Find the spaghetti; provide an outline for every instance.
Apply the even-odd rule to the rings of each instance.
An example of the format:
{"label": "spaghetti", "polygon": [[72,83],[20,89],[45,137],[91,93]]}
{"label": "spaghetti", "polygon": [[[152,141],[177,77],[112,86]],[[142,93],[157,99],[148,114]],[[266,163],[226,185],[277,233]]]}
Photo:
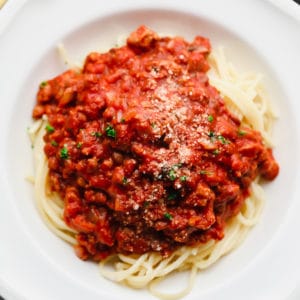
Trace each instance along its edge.
{"label": "spaghetti", "polygon": [[[263,89],[260,74],[240,74],[226,58],[222,49],[212,52],[208,57],[210,69],[208,75],[210,84],[218,89],[231,113],[218,106],[223,101],[207,82],[205,91],[203,85],[197,91],[197,86],[182,98],[178,98],[178,83],[193,72],[194,77],[205,82],[204,75],[207,71],[206,58],[210,47],[205,38],[197,37],[192,45],[179,38],[160,38],[153,32],[142,26],[128,38],[128,45],[120,48],[128,61],[132,50],[139,56],[152,51],[150,74],[147,83],[151,87],[156,81],[156,94],[162,102],[166,97],[163,110],[154,111],[160,117],[168,120],[167,132],[162,132],[160,120],[154,114],[149,127],[139,120],[138,127],[144,133],[137,138],[148,149],[147,138],[160,144],[159,149],[151,148],[156,154],[156,158],[148,158],[145,167],[142,161],[146,151],[138,147],[134,136],[130,135],[135,155],[125,158],[114,150],[119,149],[126,153],[123,142],[117,141],[134,110],[139,104],[127,102],[126,109],[120,109],[124,104],[111,90],[106,96],[106,103],[118,102],[119,112],[108,107],[101,113],[111,121],[98,127],[93,123],[92,131],[77,130],[81,137],[90,139],[98,144],[115,148],[97,168],[105,167],[114,184],[114,190],[103,178],[100,183],[89,175],[76,177],[76,183],[84,189],[85,202],[91,201],[91,209],[86,216],[79,214],[81,208],[76,203],[79,194],[70,187],[64,187],[72,182],[75,170],[69,161],[69,169],[61,169],[56,162],[60,160],[66,165],[71,156],[80,161],[79,150],[92,162],[94,153],[100,150],[94,146],[93,150],[84,150],[85,140],[73,142],[69,137],[65,140],[57,134],[58,122],[62,122],[62,115],[54,122],[53,115],[58,103],[53,102],[53,88],[60,97],[58,107],[68,106],[80,93],[78,86],[71,87],[70,83],[76,79],[72,73],[66,73],[67,82],[50,84],[51,94],[47,99],[45,90],[40,90],[39,102],[34,111],[34,116],[38,118],[43,115],[31,128],[29,133],[34,144],[35,178],[35,195],[40,213],[51,230],[58,236],[74,246],[79,257],[86,259],[91,255],[94,260],[100,261],[100,271],[103,276],[111,280],[124,283],[135,288],[148,287],[151,293],[162,299],[179,299],[191,291],[198,270],[206,269],[241,243],[252,226],[257,223],[263,206],[264,197],[257,169],[244,170],[240,167],[233,172],[240,178],[233,182],[223,175],[225,191],[214,186],[212,172],[224,174],[225,152],[236,158],[235,152],[238,147],[253,164],[261,168],[260,175],[271,180],[278,174],[278,166],[255,130],[260,130],[265,145],[272,146],[271,129],[275,115]],[[184,106],[177,104],[187,101],[193,110],[195,93],[199,100],[205,92],[211,93],[210,97],[215,98],[216,108],[199,121],[208,133],[205,141],[201,131],[199,136],[190,129],[189,134],[201,140],[206,153],[203,157],[210,155],[208,161],[198,166],[189,154],[194,148],[188,145],[188,137],[185,145],[173,146],[174,136],[185,135],[183,129],[171,122],[175,112],[177,122],[185,127],[188,114]],[[106,81],[115,83],[114,79],[128,76],[122,68],[124,61],[120,53],[112,51],[107,56],[91,54],[86,61],[84,69],[89,81],[96,74],[104,74],[106,60],[118,57],[117,70],[106,76]],[[162,294],[156,287],[158,282],[173,271],[191,270],[188,286],[178,294]],[[181,53],[175,53],[180,60],[177,64],[188,65],[188,74],[178,68],[173,61],[166,61],[166,57],[158,58],[166,46],[169,53],[184,46],[191,53],[192,60],[185,62]],[[144,115],[149,116],[157,100],[146,100]],[[143,191],[140,197],[131,203],[122,200],[123,190],[129,195],[138,195]],[[170,98],[162,82],[172,86],[176,75],[176,90]],[[218,195],[225,197],[228,202],[212,209],[212,203],[218,201]],[[140,173],[134,173],[133,158],[140,157]],[[93,183],[96,188],[106,192],[105,196],[89,192]],[[176,163],[164,147],[172,148],[180,162]],[[129,228],[137,228],[135,233],[140,239],[131,241],[132,236]],[[227,135],[224,124],[236,131],[233,136]],[[116,217],[121,224],[119,229],[109,223]],[[218,114],[220,110],[230,121],[229,126]],[[135,62],[135,66],[142,62],[147,65],[147,55]],[[150,218],[147,214],[153,208],[160,210]],[[69,128],[75,121],[68,114],[67,120]],[[134,227],[133,219],[142,222],[142,226]],[[148,186],[149,173],[155,190]],[[113,203],[108,202],[108,195],[116,197]],[[118,172],[110,170],[113,160]],[[146,189],[157,195],[150,199]],[[113,263],[114,272],[105,267]],[[214,131],[206,129],[215,122]],[[99,104],[101,99],[94,95],[93,99]],[[166,155],[171,167],[166,168]],[[194,187],[198,187],[198,194],[193,194]],[[127,130],[127,135],[122,135],[125,142],[129,135]],[[60,183],[61,178],[66,178],[65,184]],[[187,79],[189,89],[193,82]],[[217,156],[220,161],[211,163]],[[239,165],[236,159],[231,166]],[[165,198],[166,204],[157,198]],[[136,125],[136,114],[132,121]],[[115,211],[107,217],[109,210]],[[98,241],[93,242],[98,233]],[[76,171],[81,166],[79,161]],[[141,214],[144,220],[138,219]],[[72,142],[75,147],[70,149]],[[254,161],[261,157],[259,162]]]}

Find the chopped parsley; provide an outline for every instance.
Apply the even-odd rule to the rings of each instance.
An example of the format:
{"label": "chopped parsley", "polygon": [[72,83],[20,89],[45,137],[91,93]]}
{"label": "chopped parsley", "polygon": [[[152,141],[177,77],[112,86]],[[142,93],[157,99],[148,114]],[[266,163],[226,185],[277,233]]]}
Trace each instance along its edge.
{"label": "chopped parsley", "polygon": [[215,133],[212,131],[211,130],[208,134],[208,135],[210,138],[214,138],[215,137]]}
{"label": "chopped parsley", "polygon": [[102,136],[103,135],[99,132],[92,132],[91,135],[98,138]]}
{"label": "chopped parsley", "polygon": [[154,128],[156,127],[156,123],[155,122],[151,122],[151,127]]}
{"label": "chopped parsley", "polygon": [[207,119],[210,123],[213,122],[214,118],[212,115],[209,115],[207,118]]}
{"label": "chopped parsley", "polygon": [[63,147],[60,151],[60,158],[64,159],[68,159],[69,157],[68,149],[65,147]]}
{"label": "chopped parsley", "polygon": [[171,214],[167,212],[167,213],[164,214],[164,217],[169,220],[173,220],[171,219],[173,218]]}
{"label": "chopped parsley", "polygon": [[160,72],[159,71],[159,67],[155,66],[152,66],[152,70],[156,73]]}
{"label": "chopped parsley", "polygon": [[55,147],[59,145],[58,144],[56,141],[52,140],[51,143],[51,145]]}
{"label": "chopped parsley", "polygon": [[55,129],[53,129],[55,128],[50,125],[51,124],[47,124],[45,127],[46,131],[49,133],[53,133]]}
{"label": "chopped parsley", "polygon": [[126,185],[128,182],[128,178],[126,177],[124,177],[122,181],[123,185]]}
{"label": "chopped parsley", "polygon": [[44,81],[40,83],[40,88],[45,88],[43,87],[47,86],[48,82],[46,81]]}
{"label": "chopped parsley", "polygon": [[219,140],[223,143],[221,144],[229,144],[230,143],[228,139],[227,139],[221,135],[219,135],[217,136],[218,140]]}
{"label": "chopped parsley", "polygon": [[169,172],[168,176],[169,174],[169,179],[172,181],[174,181],[176,178],[177,177],[174,169],[172,168]]}
{"label": "chopped parsley", "polygon": [[105,130],[107,137],[116,138],[116,130],[112,127],[114,126],[108,125],[105,129]]}
{"label": "chopped parsley", "polygon": [[82,146],[82,142],[78,142],[76,146],[77,149],[80,149]]}
{"label": "chopped parsley", "polygon": [[199,174],[204,175],[210,175],[213,173],[207,170],[201,170],[199,173]]}
{"label": "chopped parsley", "polygon": [[120,123],[125,123],[125,119],[123,118],[122,117],[120,121],[122,122]]}
{"label": "chopped parsley", "polygon": [[220,150],[216,149],[215,150],[214,149],[212,153],[215,155],[218,155],[220,152]]}
{"label": "chopped parsley", "polygon": [[187,180],[187,176],[185,175],[181,176],[180,176],[179,180],[180,178],[180,181],[185,182]]}
{"label": "chopped parsley", "polygon": [[216,133],[212,131],[211,130],[208,134],[208,135],[211,139],[213,143],[215,140],[216,139],[220,140],[222,143],[223,144],[229,144],[230,142],[230,141],[221,135],[216,135]]}
{"label": "chopped parsley", "polygon": [[163,172],[168,179],[172,181],[176,180],[176,179],[178,176],[177,172],[180,167],[182,167],[183,164],[180,162],[175,164],[170,167],[165,167],[163,170]]}
{"label": "chopped parsley", "polygon": [[145,201],[143,204],[144,207],[148,207],[150,204],[150,202],[149,201]]}
{"label": "chopped parsley", "polygon": [[175,192],[170,192],[168,196],[167,195],[167,200],[175,200],[177,196],[177,193]]}
{"label": "chopped parsley", "polygon": [[241,130],[238,130],[238,134],[239,136],[243,136],[246,135],[246,132]]}
{"label": "chopped parsley", "polygon": [[179,162],[180,163],[174,164],[172,168],[181,168],[183,164]]}

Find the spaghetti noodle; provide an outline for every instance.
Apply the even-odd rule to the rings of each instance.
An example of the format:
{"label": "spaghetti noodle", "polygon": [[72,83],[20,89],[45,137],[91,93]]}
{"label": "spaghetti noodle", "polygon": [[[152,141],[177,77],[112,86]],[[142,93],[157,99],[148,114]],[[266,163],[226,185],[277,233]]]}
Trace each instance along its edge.
{"label": "spaghetti noodle", "polygon": [[[191,291],[198,270],[204,270],[216,262],[219,258],[236,248],[243,240],[250,229],[258,220],[264,203],[263,191],[256,170],[251,177],[244,180],[239,189],[232,183],[229,188],[231,196],[227,205],[230,205],[230,211],[226,213],[226,208],[220,216],[225,213],[227,216],[223,234],[220,228],[223,226],[220,218],[219,221],[212,216],[206,200],[203,203],[190,197],[191,193],[184,196],[178,194],[183,184],[188,184],[193,176],[187,166],[188,160],[175,164],[172,160],[172,168],[165,169],[160,173],[154,170],[153,184],[157,181],[167,185],[166,188],[169,194],[166,196],[164,190],[159,197],[166,197],[166,200],[174,204],[177,200],[173,198],[179,198],[184,202],[190,199],[188,205],[181,208],[187,211],[189,209],[193,212],[189,218],[188,228],[193,228],[193,233],[196,227],[203,228],[200,231],[204,236],[189,240],[193,235],[188,236],[188,230],[184,238],[178,234],[178,230],[171,232],[168,226],[176,226],[175,220],[182,218],[180,215],[176,215],[176,209],[169,205],[169,212],[164,210],[164,218],[157,221],[156,226],[161,226],[160,232],[167,232],[163,239],[175,239],[169,246],[164,244],[164,240],[156,240],[151,244],[152,250],[133,250],[131,254],[129,249],[133,249],[129,241],[129,245],[119,241],[121,244],[116,248],[108,233],[100,234],[100,239],[105,245],[112,245],[112,253],[107,246],[102,247],[99,255],[91,242],[78,237],[80,227],[83,232],[89,232],[88,226],[94,228],[92,222],[76,223],[78,220],[76,218],[73,220],[66,214],[66,201],[70,204],[70,198],[78,196],[73,191],[67,200],[62,198],[69,192],[65,190],[61,192],[60,188],[53,187],[57,181],[49,180],[50,175],[49,163],[52,169],[56,162],[49,153],[53,153],[59,142],[55,141],[54,129],[49,121],[49,114],[51,119],[53,103],[44,110],[41,110],[41,103],[49,103],[45,97],[44,91],[40,92],[40,104],[35,108],[34,117],[40,116],[41,114],[45,116],[37,121],[31,128],[29,133],[34,143],[35,170],[35,195],[40,213],[48,226],[58,236],[74,246],[80,258],[86,258],[86,249],[81,248],[86,245],[95,260],[100,260],[100,271],[103,276],[111,280],[124,283],[134,288],[148,287],[151,293],[162,299],[179,299]],[[233,117],[230,116],[238,124],[239,132],[235,134],[235,139],[226,136],[225,130],[223,135],[209,132],[209,146],[205,140],[205,147],[212,147],[212,143],[219,143],[221,152],[234,144],[235,139],[239,137],[242,141],[245,135],[260,144],[259,138],[256,137],[256,130],[261,132],[265,144],[272,147],[271,130],[275,115],[261,84],[261,74],[240,74],[226,58],[222,49],[214,51],[207,57],[211,69],[208,74],[211,85],[217,87]],[[188,286],[178,294],[164,294],[158,291],[156,285],[162,279],[174,271],[191,270]],[[145,27],[139,29],[131,35],[127,42],[138,54],[149,49],[154,43],[160,43],[158,36],[151,32],[153,40],[149,40],[149,35],[144,34]],[[85,132],[80,135],[91,135],[97,143],[104,133],[106,135],[101,144],[113,143],[113,147],[121,147],[117,144],[116,137],[121,135],[120,127],[113,126],[111,120],[109,126],[97,128],[94,125],[93,131]],[[277,164],[272,159],[270,150],[263,150],[264,160],[260,162],[264,170],[261,173],[267,180],[276,177],[278,170]],[[149,200],[144,201],[144,208],[137,202],[132,204],[132,207],[122,206],[122,202],[112,204],[118,217],[124,222],[131,222],[123,216],[123,211],[126,216],[126,211],[145,210],[139,213],[141,215],[146,214]],[[205,190],[206,197],[212,197],[205,184],[199,179],[200,174],[206,177],[208,181],[212,171],[221,172],[223,169],[213,169],[213,165],[206,163],[207,169],[198,169],[196,178],[201,181],[202,191]],[[119,180],[119,173],[113,173],[112,180],[118,181],[118,189],[129,189],[128,185],[136,179],[123,174]],[[194,54],[197,59],[191,62],[189,66],[191,72],[202,73],[207,71],[205,61],[199,61],[199,54]],[[92,54],[87,61],[84,68],[92,73],[104,66],[97,65],[97,60]],[[70,152],[68,143],[54,155],[60,155],[60,159],[68,159],[70,155],[75,156],[77,152]],[[120,111],[116,112],[116,122],[121,125],[130,119],[124,110],[121,115]],[[169,109],[173,112],[180,112],[178,122],[185,122],[186,112],[182,114],[184,107],[174,106]],[[181,72],[171,64],[165,68],[171,77],[167,77],[166,81],[172,86],[171,78],[175,72]],[[150,71],[156,80],[161,80],[162,63]],[[240,190],[241,187],[248,185],[251,192],[246,189],[238,202],[233,201],[238,194],[232,190],[233,188]],[[201,205],[201,211],[204,211],[205,219],[202,218],[199,226],[199,218],[193,214],[195,205]],[[252,150],[249,147],[255,144],[236,145],[249,156]],[[73,101],[71,96],[59,92],[65,103],[62,106]],[[119,166],[126,160],[119,155],[113,154],[113,158]],[[98,222],[102,224],[108,221],[103,216],[107,215],[100,209],[102,216],[97,213]],[[208,126],[219,117],[216,115],[206,115]],[[154,136],[150,138],[156,138],[157,131],[161,128],[156,124],[150,123]],[[220,153],[215,148],[209,148],[205,151],[212,153],[212,159]],[[162,39],[164,45],[170,46],[176,39]],[[49,142],[54,144],[45,156],[44,148]],[[188,45],[180,39],[180,43],[184,44],[188,49],[195,49],[195,44]],[[172,140],[171,129],[168,129],[168,134],[159,132],[165,139],[169,135]],[[123,229],[120,232],[114,227],[115,234],[121,236],[124,232],[129,232]],[[202,40],[198,50],[205,48],[206,40]],[[43,139],[44,135],[51,133],[53,140]],[[116,270],[112,271],[105,266],[112,263]],[[135,148],[135,157],[140,153],[142,158],[142,150]],[[160,98],[166,97],[165,91],[160,89]],[[168,97],[169,104],[166,104],[165,108],[168,111],[167,105],[171,105],[173,100]],[[76,178],[78,184],[83,185],[84,180]],[[147,222],[142,225],[152,224],[152,220],[145,219]],[[182,154],[183,148],[179,148],[177,156]],[[77,148],[81,148],[84,142],[77,143]],[[185,158],[190,149],[184,148]],[[116,101],[116,94],[112,97],[112,91],[107,98],[112,97]],[[59,175],[68,178],[68,172]],[[72,207],[73,210],[80,210],[76,205]],[[134,193],[140,193],[135,185]],[[92,66],[87,63],[91,61],[96,62]],[[189,191],[196,185],[190,184]],[[111,190],[102,187],[109,194]],[[266,160],[271,159],[270,164],[266,164]],[[92,159],[90,152],[85,154]],[[147,189],[147,183],[144,182],[144,189]],[[78,249],[78,240],[82,244]],[[215,190],[216,195],[222,191]],[[93,199],[84,201],[95,201],[95,195]],[[69,81],[74,80],[71,74]],[[152,163],[148,159],[147,166]],[[101,199],[103,207],[105,200]],[[152,239],[158,235],[149,236]],[[214,208],[217,215],[218,208]],[[103,230],[98,226],[96,230]],[[107,58],[100,56],[101,60]],[[108,114],[106,109],[103,114]],[[143,233],[137,232],[137,236]],[[154,61],[158,59],[155,55]],[[174,94],[172,99],[178,95]],[[241,170],[236,171],[238,175]],[[158,201],[158,198],[151,201]],[[201,59],[205,58],[202,54]],[[187,96],[192,98],[194,95]],[[72,120],[68,119],[69,124]],[[91,206],[93,210],[95,205]],[[92,211],[90,214],[96,214]],[[106,100],[108,103],[111,99]],[[156,189],[162,188],[157,186]]]}

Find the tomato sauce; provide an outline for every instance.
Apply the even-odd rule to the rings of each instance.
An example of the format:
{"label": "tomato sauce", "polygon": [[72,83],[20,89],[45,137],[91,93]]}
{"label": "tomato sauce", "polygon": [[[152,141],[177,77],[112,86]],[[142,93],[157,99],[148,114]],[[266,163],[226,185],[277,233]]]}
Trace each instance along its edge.
{"label": "tomato sauce", "polygon": [[218,91],[210,85],[206,73],[209,68],[207,57],[211,49],[209,40],[199,35],[190,43],[179,37],[160,37],[145,26],[141,26],[128,37],[126,46],[114,48],[105,53],[92,53],[87,56],[82,71],[69,70],[58,76],[41,84],[33,114],[36,119],[46,114],[49,122],[45,136],[45,153],[48,159],[50,185],[52,190],[58,193],[65,202],[64,219],[67,224],[78,232],[75,250],[79,258],[100,260],[114,253],[137,254],[154,251],[166,256],[182,245],[194,246],[212,239],[219,240],[223,238],[225,221],[239,212],[249,192],[250,183],[259,175],[268,180],[272,180],[277,176],[279,168],[270,150],[264,146],[260,133],[248,127],[241,126],[240,121],[228,111]]}

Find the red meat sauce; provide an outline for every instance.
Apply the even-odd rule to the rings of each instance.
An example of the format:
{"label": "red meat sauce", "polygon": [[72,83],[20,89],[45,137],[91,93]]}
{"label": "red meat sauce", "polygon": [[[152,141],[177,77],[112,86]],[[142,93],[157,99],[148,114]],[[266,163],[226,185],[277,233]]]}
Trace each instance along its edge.
{"label": "red meat sauce", "polygon": [[64,218],[67,225],[78,231],[75,251],[80,258],[98,261],[114,253],[140,254],[152,251],[160,253],[166,257],[179,247],[185,245],[196,246],[211,239],[218,240],[223,239],[226,220],[239,212],[249,192],[250,183],[259,175],[268,180],[272,180],[277,176],[279,168],[272,155],[272,151],[264,146],[260,133],[240,124],[239,120],[228,111],[218,91],[210,85],[206,73],[209,68],[207,57],[211,49],[209,40],[199,35],[190,43],[179,37],[160,37],[146,26],[141,26],[128,37],[126,46],[114,48],[105,53],[92,53],[87,56],[82,70],[69,70],[58,76],[41,84],[37,97],[37,103],[33,111],[33,117],[37,119],[47,114],[49,123],[44,139],[50,173],[49,180],[51,188],[61,196],[65,203]]}

